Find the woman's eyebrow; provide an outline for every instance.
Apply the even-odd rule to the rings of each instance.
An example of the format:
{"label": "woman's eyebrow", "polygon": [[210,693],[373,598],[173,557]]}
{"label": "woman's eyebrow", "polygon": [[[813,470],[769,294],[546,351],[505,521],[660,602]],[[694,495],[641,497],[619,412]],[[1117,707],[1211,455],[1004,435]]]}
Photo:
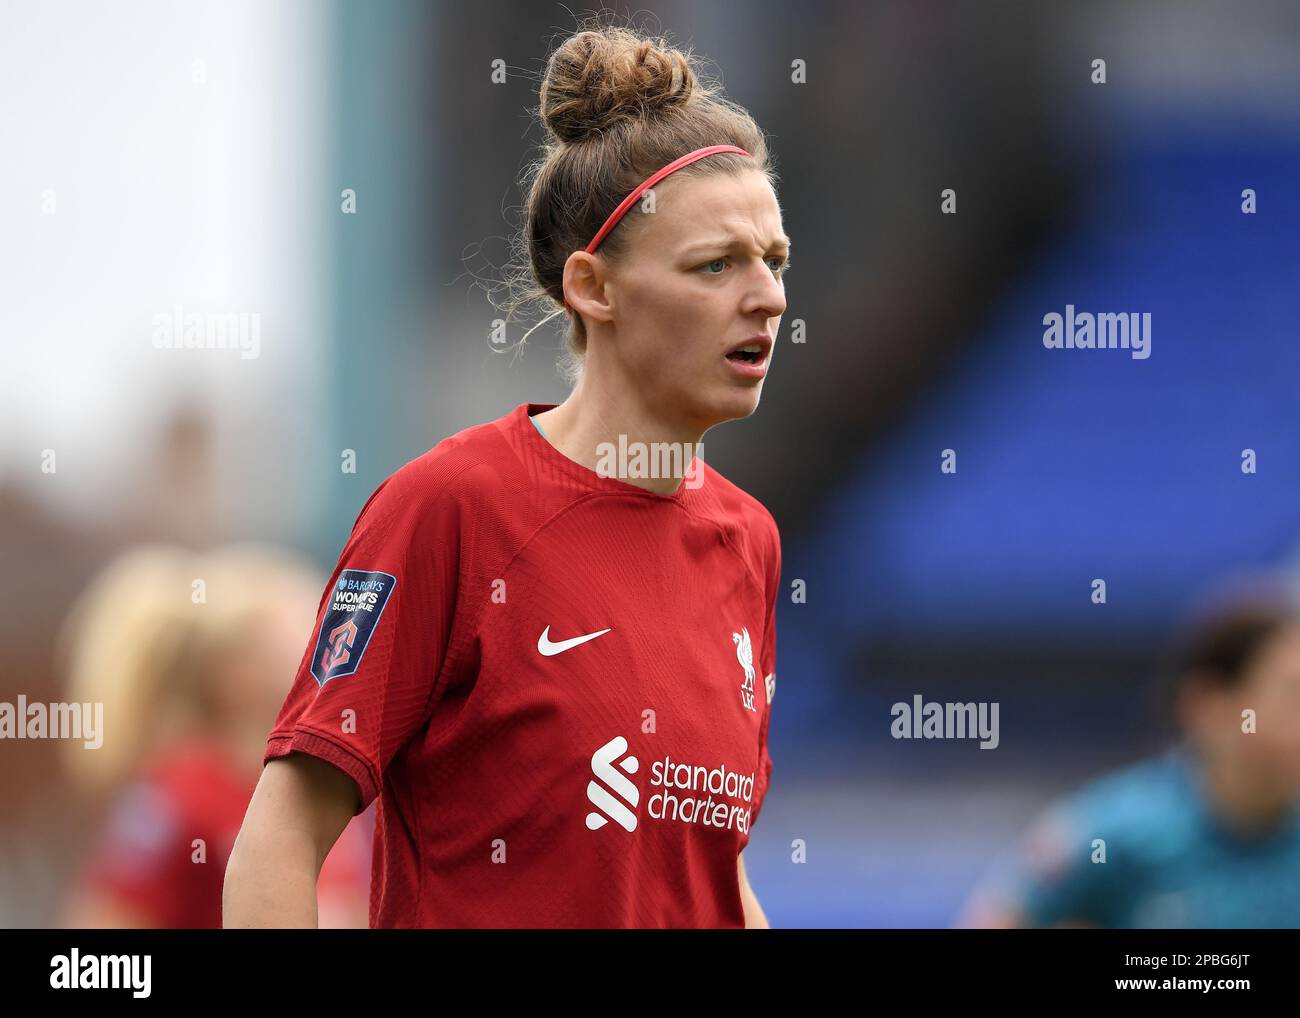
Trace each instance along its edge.
{"label": "woman's eyebrow", "polygon": [[[688,246],[683,252],[688,254],[697,250],[731,249],[744,243],[738,238],[733,236],[724,236],[713,240],[697,242]],[[776,239],[769,245],[769,249],[778,248],[789,250],[792,245],[790,237],[783,235]]]}

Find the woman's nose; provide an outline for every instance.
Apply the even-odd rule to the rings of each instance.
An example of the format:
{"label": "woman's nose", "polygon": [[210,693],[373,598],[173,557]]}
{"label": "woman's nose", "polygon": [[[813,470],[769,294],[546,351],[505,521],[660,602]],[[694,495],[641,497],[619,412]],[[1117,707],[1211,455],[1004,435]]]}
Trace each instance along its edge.
{"label": "woman's nose", "polygon": [[764,278],[759,279],[751,290],[747,299],[748,303],[745,310],[750,313],[760,310],[764,311],[768,318],[782,316],[786,308],[786,301],[783,284],[765,263],[761,270]]}

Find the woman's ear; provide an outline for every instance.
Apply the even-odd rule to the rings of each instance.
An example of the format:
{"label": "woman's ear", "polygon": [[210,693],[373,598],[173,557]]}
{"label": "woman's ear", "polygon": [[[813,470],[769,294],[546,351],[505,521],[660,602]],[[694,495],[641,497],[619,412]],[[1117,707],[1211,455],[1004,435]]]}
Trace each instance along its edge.
{"label": "woman's ear", "polygon": [[605,267],[599,256],[583,251],[574,251],[566,260],[562,282],[564,294],[569,307],[589,320],[608,321],[612,319],[612,309],[605,292]]}

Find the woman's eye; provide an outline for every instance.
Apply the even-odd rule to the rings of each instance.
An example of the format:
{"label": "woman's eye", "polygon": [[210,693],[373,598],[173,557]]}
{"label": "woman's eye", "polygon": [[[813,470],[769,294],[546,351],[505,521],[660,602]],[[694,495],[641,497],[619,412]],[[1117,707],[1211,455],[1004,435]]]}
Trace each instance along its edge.
{"label": "woman's eye", "polygon": [[[790,268],[790,260],[784,256],[771,256],[765,260],[773,272],[779,276],[783,276]],[[720,274],[727,264],[727,258],[722,257],[705,264],[702,268],[709,274]]]}

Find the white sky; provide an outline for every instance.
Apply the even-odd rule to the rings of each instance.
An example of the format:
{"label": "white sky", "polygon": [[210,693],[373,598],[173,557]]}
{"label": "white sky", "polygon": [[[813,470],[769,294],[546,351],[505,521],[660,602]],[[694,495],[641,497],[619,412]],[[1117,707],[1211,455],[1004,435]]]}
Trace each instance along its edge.
{"label": "white sky", "polygon": [[[0,184],[4,210],[0,236],[0,408],[0,475],[16,480],[58,514],[91,521],[129,498],[134,464],[148,454],[169,408],[180,400],[215,410],[223,475],[251,482],[269,475],[277,484],[248,483],[231,495],[229,510],[245,525],[275,528],[285,522],[285,494],[310,484],[300,460],[281,464],[277,455],[311,441],[311,420],[322,382],[318,344],[323,334],[327,228],[339,205],[325,146],[328,6],[300,0],[274,2],[169,2],[7,4],[0,33]],[[262,357],[248,360],[231,351],[153,349],[151,319],[180,302],[186,311],[261,313]],[[40,451],[50,447],[58,457],[57,483],[40,473]],[[44,190],[56,191],[57,213],[42,213]],[[206,84],[191,80],[196,59],[206,63]]]}

